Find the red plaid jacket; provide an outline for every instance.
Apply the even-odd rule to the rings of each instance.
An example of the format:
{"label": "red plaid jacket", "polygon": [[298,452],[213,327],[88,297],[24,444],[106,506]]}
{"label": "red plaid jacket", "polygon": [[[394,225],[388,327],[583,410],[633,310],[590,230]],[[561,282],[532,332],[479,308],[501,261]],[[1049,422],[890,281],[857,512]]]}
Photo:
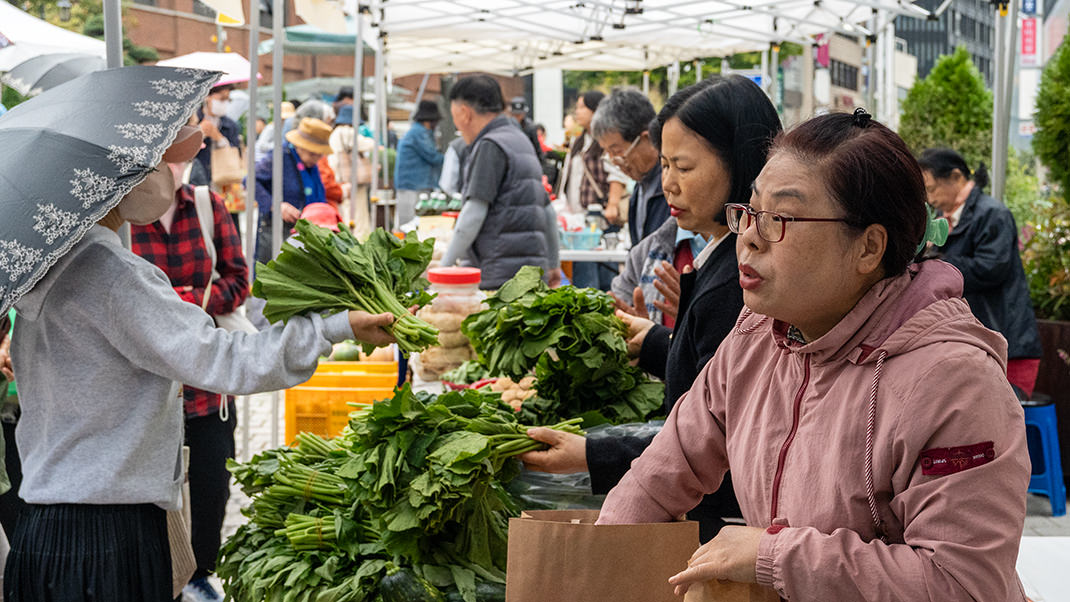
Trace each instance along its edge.
{"label": "red plaid jacket", "polygon": [[[214,218],[214,241],[217,256],[216,269],[221,277],[210,284],[212,268],[199,225],[192,186],[184,185],[176,194],[178,202],[169,234],[159,221],[146,226],[131,225],[132,251],[155,265],[165,273],[182,299],[200,306],[207,286],[212,286],[207,311],[211,316],[233,312],[249,295],[248,272],[238,233],[220,196],[211,193]],[[219,410],[221,395],[188,387],[183,387],[186,418],[206,416]]]}

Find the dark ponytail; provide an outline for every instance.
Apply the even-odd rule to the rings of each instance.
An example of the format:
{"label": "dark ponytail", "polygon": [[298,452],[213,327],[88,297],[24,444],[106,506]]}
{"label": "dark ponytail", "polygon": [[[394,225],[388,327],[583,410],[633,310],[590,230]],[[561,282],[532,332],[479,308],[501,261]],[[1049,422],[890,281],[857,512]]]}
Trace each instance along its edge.
{"label": "dark ponytail", "polygon": [[[957,152],[949,148],[931,148],[923,151],[917,161],[922,170],[930,172],[933,178],[939,180],[949,179],[954,171],[959,171],[966,180],[971,179],[971,172],[964,158]],[[988,181],[987,170],[982,162],[978,169],[978,176],[974,178],[978,186],[983,187]]]}
{"label": "dark ponytail", "polygon": [[974,171],[973,180],[978,189],[984,189],[988,184],[990,180],[989,178],[988,171],[984,162],[980,162],[977,169]]}

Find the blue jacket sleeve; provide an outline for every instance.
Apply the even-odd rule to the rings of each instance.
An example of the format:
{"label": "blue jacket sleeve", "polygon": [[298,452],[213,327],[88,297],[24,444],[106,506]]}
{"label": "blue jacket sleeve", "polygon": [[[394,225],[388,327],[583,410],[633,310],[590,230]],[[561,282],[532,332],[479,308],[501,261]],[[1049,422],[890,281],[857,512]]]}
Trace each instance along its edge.
{"label": "blue jacket sleeve", "polygon": [[444,159],[444,154],[438,151],[433,142],[433,134],[428,131],[414,140],[412,148],[423,160],[435,167],[441,166]]}

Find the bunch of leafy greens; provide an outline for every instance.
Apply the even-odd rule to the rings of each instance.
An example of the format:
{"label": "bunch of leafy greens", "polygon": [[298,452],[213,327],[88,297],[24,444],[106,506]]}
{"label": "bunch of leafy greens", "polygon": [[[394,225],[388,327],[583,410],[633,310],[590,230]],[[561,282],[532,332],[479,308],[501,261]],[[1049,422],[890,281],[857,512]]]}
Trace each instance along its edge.
{"label": "bunch of leafy greens", "polygon": [[374,230],[363,244],[344,228],[338,233],[300,219],[296,226],[298,246],[284,242],[279,256],[267,264],[257,264],[257,277],[252,289],[254,295],[265,299],[264,316],[270,322],[284,321],[297,314],[359,310],[375,314],[391,312],[397,319],[389,328],[403,352],[414,352],[438,344],[438,330],[410,313],[409,307],[426,305],[434,296],[425,291],[429,284],[422,276],[432,256],[434,239],[420,241],[413,232],[402,241],[382,229]]}
{"label": "bunch of leafy greens", "polygon": [[[253,504],[243,511],[251,520],[223,545],[217,570],[230,599],[241,602],[325,600],[370,601],[377,597],[379,584],[389,563],[407,567],[435,587],[456,591],[465,602],[475,602],[478,583],[505,583],[507,519],[517,513],[516,503],[503,486],[520,471],[512,456],[544,447],[526,436],[527,427],[518,424],[515,412],[494,393],[471,390],[434,395],[414,392],[406,385],[391,398],[353,414],[346,433],[330,441],[308,434],[299,435],[297,447],[265,451],[246,464],[227,463]],[[561,431],[580,433],[574,419],[553,426]]]}
{"label": "bunch of leafy greens", "polygon": [[629,364],[625,339],[626,327],[615,315],[612,298],[600,291],[569,286],[551,289],[543,282],[541,269],[527,265],[486,301],[489,309],[468,317],[462,324],[462,331],[471,341],[481,363],[492,374],[519,378],[534,370],[538,396],[523,402],[521,420],[547,424],[575,416],[582,417],[586,426],[607,422],[618,423],[642,421],[662,408],[664,391],[663,384],[649,379],[641,370]]}

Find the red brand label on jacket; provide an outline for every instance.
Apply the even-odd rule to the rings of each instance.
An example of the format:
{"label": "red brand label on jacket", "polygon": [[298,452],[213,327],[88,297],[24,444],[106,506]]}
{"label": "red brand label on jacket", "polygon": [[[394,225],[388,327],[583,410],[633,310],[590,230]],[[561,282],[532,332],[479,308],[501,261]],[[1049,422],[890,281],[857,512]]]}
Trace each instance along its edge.
{"label": "red brand label on jacket", "polygon": [[934,448],[920,452],[919,460],[924,475],[942,476],[952,474],[991,462],[995,457],[994,445],[993,441],[989,441],[966,446],[946,448]]}

